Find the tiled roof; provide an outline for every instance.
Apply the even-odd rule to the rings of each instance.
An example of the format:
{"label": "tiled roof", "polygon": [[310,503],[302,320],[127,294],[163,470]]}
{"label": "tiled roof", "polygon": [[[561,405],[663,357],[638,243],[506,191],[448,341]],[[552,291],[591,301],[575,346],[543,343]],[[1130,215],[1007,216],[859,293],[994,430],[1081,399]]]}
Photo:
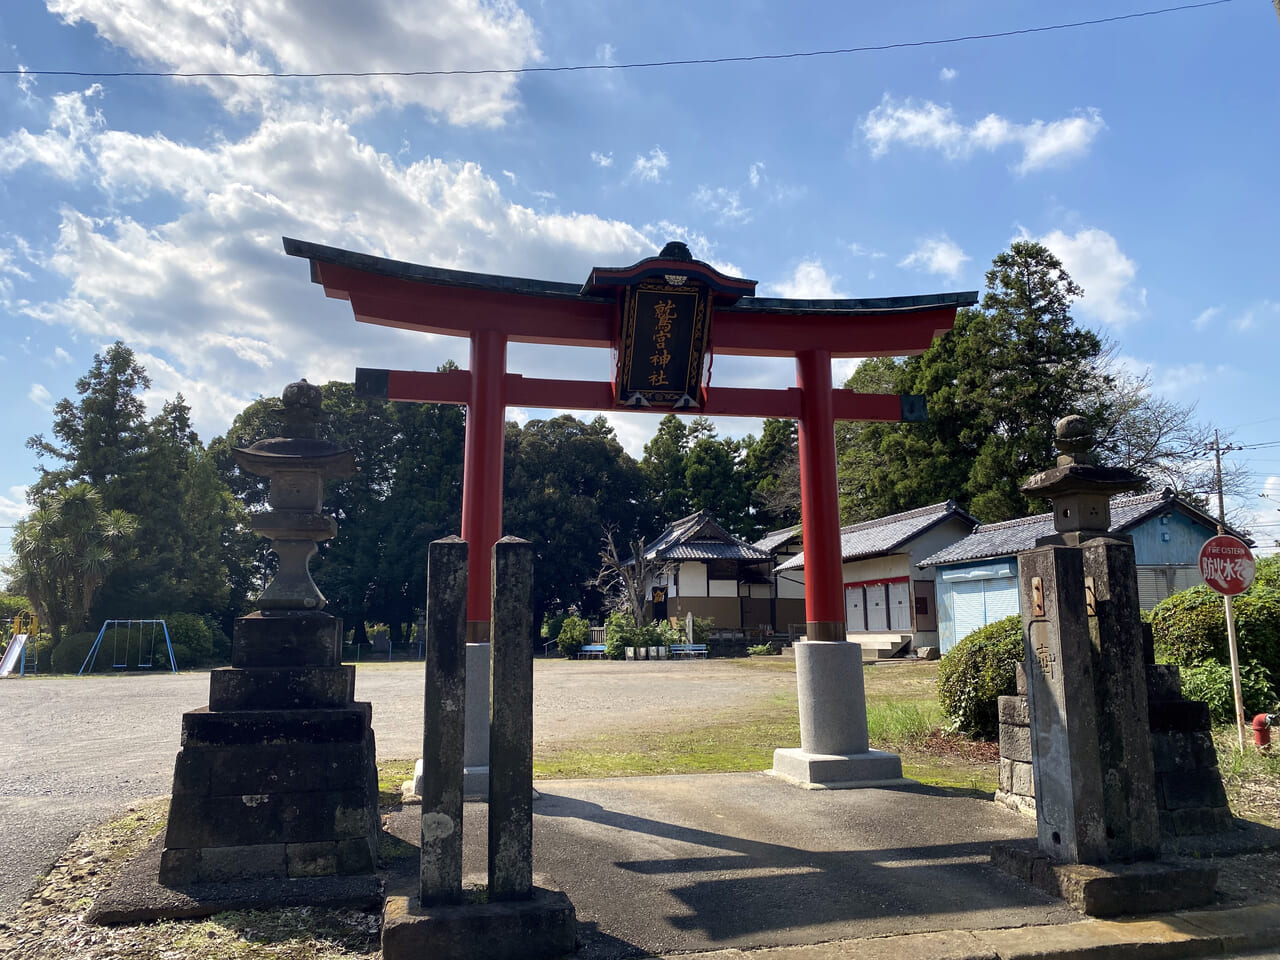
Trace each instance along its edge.
{"label": "tiled roof", "polygon": [[[1053,516],[1051,512],[1034,516],[978,526],[973,533],[919,562],[918,567],[1006,556],[1033,548],[1037,539],[1053,533]],[[1216,524],[1215,520],[1193,505],[1180,497],[1169,487],[1159,492],[1113,498],[1111,502],[1111,532],[1123,532],[1153,515],[1174,505],[1195,519],[1211,526]]]}
{"label": "tiled roof", "polygon": [[[952,500],[944,502],[841,528],[841,552],[843,561],[847,561],[890,553],[949,517],[956,516],[974,525],[977,521]],[[779,565],[778,571],[798,569],[804,567],[803,552]]]}
{"label": "tiled roof", "polygon": [[767,552],[772,553],[778,547],[800,534],[801,525],[794,525],[789,527],[767,533],[760,539],[755,542],[754,546]]}
{"label": "tiled roof", "polygon": [[672,560],[725,559],[753,561],[768,561],[772,559],[771,554],[760,550],[744,542],[728,543],[713,541],[693,541],[674,545],[663,552],[663,559]]}
{"label": "tiled roof", "polygon": [[729,534],[704,510],[672,523],[662,534],[645,548],[645,557],[649,559],[666,560],[727,559],[753,561],[771,560],[771,554]]}

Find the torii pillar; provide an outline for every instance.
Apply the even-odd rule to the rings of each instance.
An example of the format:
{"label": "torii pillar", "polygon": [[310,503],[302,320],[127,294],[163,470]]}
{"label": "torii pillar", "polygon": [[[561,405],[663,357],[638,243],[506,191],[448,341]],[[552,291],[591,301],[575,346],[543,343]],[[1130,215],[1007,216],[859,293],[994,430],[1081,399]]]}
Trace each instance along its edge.
{"label": "torii pillar", "polygon": [[[755,281],[723,275],[676,243],[627,268],[595,268],[584,285],[462,272],[399,262],[285,238],[285,252],[310,260],[312,277],[330,297],[348,300],[358,321],[470,339],[471,370],[433,373],[361,369],[356,372],[357,393],[394,400],[467,404],[462,537],[469,542],[468,641],[487,640],[490,597],[489,551],[502,534],[502,469],[506,406],[783,418],[798,420],[807,626],[806,640],[796,647],[802,741],[800,749],[776,751],[774,773],[807,786],[854,786],[899,780],[902,772],[896,756],[868,750],[860,645],[846,641],[834,430],[835,420],[896,421],[924,419],[923,398],[858,393],[832,387],[832,358],[917,355],[954,324],[956,310],[977,302],[977,292],[889,298],[828,300],[754,298]],[[536,379],[506,372],[506,344],[512,341],[613,349],[616,362],[613,382]],[[712,387],[706,382],[713,343],[716,354],[795,358],[798,387],[784,390]]]}

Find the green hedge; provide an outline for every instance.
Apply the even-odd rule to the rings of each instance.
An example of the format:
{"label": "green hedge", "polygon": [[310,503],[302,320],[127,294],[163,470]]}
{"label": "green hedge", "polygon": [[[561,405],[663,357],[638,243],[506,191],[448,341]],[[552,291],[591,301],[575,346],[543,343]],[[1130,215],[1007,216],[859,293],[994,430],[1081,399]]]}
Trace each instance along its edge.
{"label": "green hedge", "polygon": [[1021,615],[1012,615],[970,633],[941,658],[937,681],[939,700],[950,732],[958,732],[977,739],[995,740],[998,735],[998,696],[1016,694],[1016,664],[1024,659]]}
{"label": "green hedge", "polygon": [[[1224,603],[1221,596],[1203,585],[1174,594],[1156,606],[1152,612],[1152,629],[1157,658],[1163,662],[1186,666],[1208,661],[1229,664],[1229,657]],[[1257,662],[1272,677],[1280,677],[1280,591],[1255,583],[1254,587],[1234,600],[1233,604],[1240,660]]]}

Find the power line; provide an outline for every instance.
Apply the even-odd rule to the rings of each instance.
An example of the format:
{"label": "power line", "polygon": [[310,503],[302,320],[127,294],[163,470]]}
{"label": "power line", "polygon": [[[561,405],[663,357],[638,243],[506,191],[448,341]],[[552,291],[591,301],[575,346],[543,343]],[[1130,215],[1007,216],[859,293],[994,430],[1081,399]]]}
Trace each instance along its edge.
{"label": "power line", "polygon": [[580,64],[557,66],[531,66],[512,68],[386,71],[260,72],[104,71],[1,69],[0,75],[53,76],[92,78],[215,78],[238,79],[288,79],[481,76],[616,70],[785,60],[832,56],[954,44],[972,41],[1004,38],[1086,27],[1188,11],[1230,3],[1235,0],[1204,0],[1200,2],[1088,20],[980,34],[813,51],[613,64]]}

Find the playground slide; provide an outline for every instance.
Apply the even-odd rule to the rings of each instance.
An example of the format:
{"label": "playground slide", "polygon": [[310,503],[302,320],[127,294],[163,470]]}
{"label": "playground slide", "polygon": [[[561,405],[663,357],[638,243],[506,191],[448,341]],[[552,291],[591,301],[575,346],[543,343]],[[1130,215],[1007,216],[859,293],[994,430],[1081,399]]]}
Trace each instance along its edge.
{"label": "playground slide", "polygon": [[12,639],[0,664],[0,677],[7,676],[11,674],[19,662],[22,656],[28,636],[27,634],[16,634]]}

